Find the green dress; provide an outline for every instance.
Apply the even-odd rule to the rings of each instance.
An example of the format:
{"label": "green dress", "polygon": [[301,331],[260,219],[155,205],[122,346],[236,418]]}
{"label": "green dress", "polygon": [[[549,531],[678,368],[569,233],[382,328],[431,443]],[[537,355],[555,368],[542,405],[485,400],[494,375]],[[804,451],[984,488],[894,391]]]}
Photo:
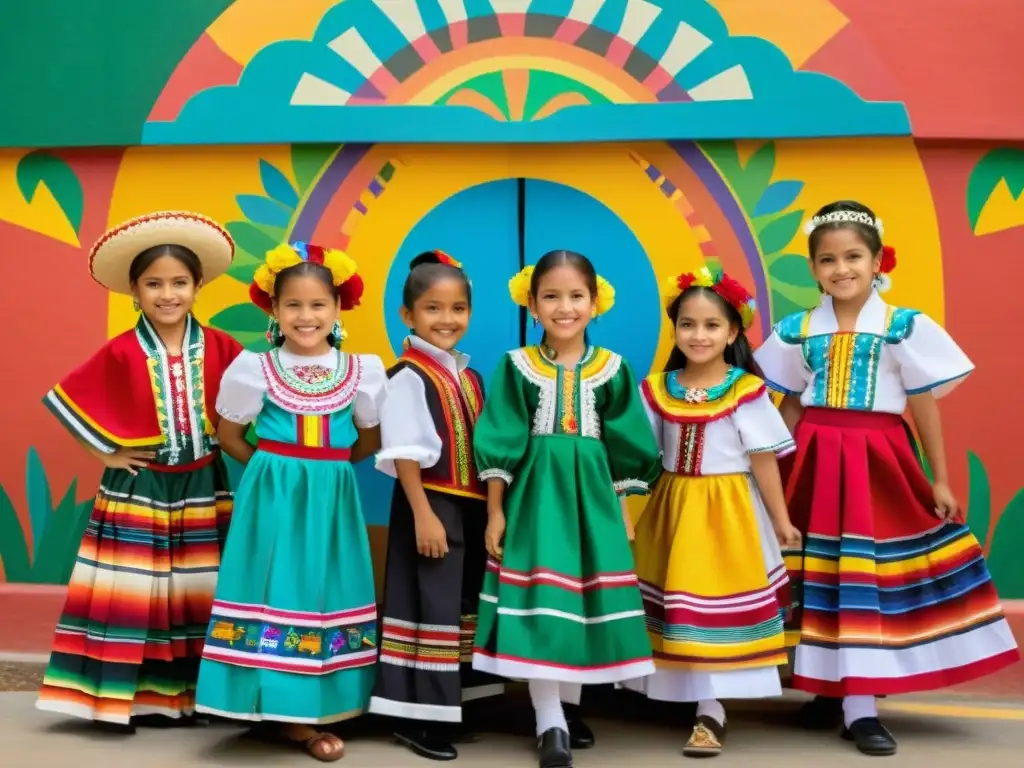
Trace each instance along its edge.
{"label": "green dress", "polygon": [[584,683],[608,683],[651,674],[654,670],[639,588],[617,494],[645,492],[661,471],[659,451],[629,366],[617,353],[591,347],[576,366],[566,368],[548,360],[537,346],[510,351],[500,363],[475,432],[475,456],[482,480],[500,478],[509,485],[504,502],[506,530],[502,563],[490,560],[482,590],[473,664],[476,669],[506,677]]}

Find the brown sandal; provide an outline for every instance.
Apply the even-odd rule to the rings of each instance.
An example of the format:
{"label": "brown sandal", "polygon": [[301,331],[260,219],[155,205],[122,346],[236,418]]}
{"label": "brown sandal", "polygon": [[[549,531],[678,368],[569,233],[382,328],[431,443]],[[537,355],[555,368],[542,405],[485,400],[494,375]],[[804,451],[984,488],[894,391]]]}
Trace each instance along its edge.
{"label": "brown sandal", "polygon": [[725,738],[725,726],[710,717],[702,715],[697,717],[690,736],[683,750],[683,755],[690,757],[710,757],[719,755],[722,751]]}
{"label": "brown sandal", "polygon": [[[319,731],[316,735],[304,741],[295,740],[294,742],[316,759],[322,762],[334,762],[344,757],[344,742],[334,734]],[[336,749],[328,745],[332,740],[339,745]]]}

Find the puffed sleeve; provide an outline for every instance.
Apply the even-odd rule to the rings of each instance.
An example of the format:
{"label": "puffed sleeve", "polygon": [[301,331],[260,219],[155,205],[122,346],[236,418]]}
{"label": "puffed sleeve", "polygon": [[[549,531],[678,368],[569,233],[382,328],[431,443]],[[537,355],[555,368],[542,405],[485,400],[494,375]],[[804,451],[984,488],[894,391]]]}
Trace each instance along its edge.
{"label": "puffed sleeve", "polygon": [[216,410],[219,416],[237,424],[248,424],[254,421],[263,408],[266,384],[258,354],[243,350],[231,363],[225,371],[221,381],[216,404]]}
{"label": "puffed sleeve", "polygon": [[356,427],[362,429],[368,429],[378,426],[381,422],[381,411],[388,395],[388,381],[385,368],[380,358],[374,355],[358,355],[362,370],[355,398],[353,416]]}
{"label": "puffed sleeve", "polygon": [[375,465],[378,470],[392,477],[397,477],[394,462],[398,460],[417,461],[422,469],[434,466],[441,456],[442,443],[428,408],[424,384],[421,378],[407,367],[396,372],[388,381],[388,395],[380,411],[381,435],[381,450],[376,454]]}
{"label": "puffed sleeve", "polygon": [[607,398],[602,414],[602,439],[607,449],[614,487],[617,492],[628,494],[646,493],[661,473],[661,457],[658,442],[651,428],[645,405],[632,372],[627,362],[622,360],[618,371],[607,384]]}
{"label": "puffed sleeve", "polygon": [[747,453],[773,452],[780,457],[793,451],[795,447],[794,441],[785,424],[779,409],[775,407],[768,392],[764,389],[760,394],[739,406],[732,417],[739,433],[741,444]]}
{"label": "puffed sleeve", "polygon": [[801,340],[793,332],[790,327],[794,324],[792,316],[786,318],[775,326],[767,339],[754,353],[754,358],[761,369],[769,387],[778,392],[789,395],[802,393],[810,382],[811,372],[804,359]]}
{"label": "puffed sleeve", "polygon": [[940,325],[926,315],[918,313],[914,317],[912,326],[907,335],[902,341],[889,347],[900,367],[900,374],[904,389],[909,396],[930,391],[937,398],[945,396],[967,377],[974,369],[974,365],[952,338]]}
{"label": "puffed sleeve", "polygon": [[526,450],[530,436],[530,415],[523,387],[524,383],[510,355],[506,354],[502,358],[493,377],[483,409],[474,429],[474,456],[479,478],[484,481],[500,478],[510,486],[514,479],[515,472]]}

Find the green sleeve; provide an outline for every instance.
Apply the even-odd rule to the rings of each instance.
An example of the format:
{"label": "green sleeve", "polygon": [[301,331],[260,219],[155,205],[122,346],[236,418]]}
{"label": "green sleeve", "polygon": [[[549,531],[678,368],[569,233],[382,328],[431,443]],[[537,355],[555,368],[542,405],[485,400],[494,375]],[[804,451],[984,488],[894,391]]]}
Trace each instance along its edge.
{"label": "green sleeve", "polygon": [[480,479],[484,481],[499,477],[511,485],[516,470],[526,450],[530,435],[530,414],[526,403],[522,377],[516,369],[509,355],[504,355],[490,383],[488,395],[474,431],[474,457]]}
{"label": "green sleeve", "polygon": [[644,494],[660,475],[662,469],[660,451],[633,374],[627,362],[623,360],[619,370],[607,385],[607,398],[602,418],[603,424],[602,439],[607,449],[615,490],[621,494]]}

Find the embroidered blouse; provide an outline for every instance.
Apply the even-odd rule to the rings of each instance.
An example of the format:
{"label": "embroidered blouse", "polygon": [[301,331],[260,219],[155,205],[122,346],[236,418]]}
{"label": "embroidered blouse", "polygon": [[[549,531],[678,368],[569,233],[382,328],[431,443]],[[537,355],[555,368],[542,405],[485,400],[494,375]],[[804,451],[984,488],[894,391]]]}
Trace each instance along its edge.
{"label": "embroidered blouse", "polygon": [[929,317],[915,310],[889,306],[874,291],[859,313],[854,332],[839,332],[831,297],[825,296],[818,308],[784,317],[754,355],[771,388],[784,394],[798,394],[804,407],[840,408],[903,414],[908,395],[930,392],[937,398],[947,394],[974,370],[974,365],[944,329]]}
{"label": "embroidered blouse", "polygon": [[[351,355],[335,350],[316,356],[300,356],[281,348],[261,354],[244,351],[225,372],[216,406],[218,415],[238,424],[251,424],[262,411],[268,395],[282,409],[298,415],[323,415],[342,410],[352,404],[355,426],[365,429],[375,427],[380,423],[379,412],[387,394],[387,377],[380,357],[370,355]],[[303,383],[316,387],[335,377],[337,386],[314,397],[304,397],[300,388]]]}
{"label": "embroidered blouse", "polygon": [[120,447],[155,449],[157,464],[184,465],[205,457],[217,448],[215,404],[222,374],[243,349],[239,343],[223,332],[203,326],[190,316],[186,320],[181,355],[171,356],[145,315],[141,315],[135,328],[112,339],[47,393],[44,403],[71,433],[96,450],[110,454]]}
{"label": "embroidered blouse", "polygon": [[614,486],[618,492],[645,492],[660,473],[657,447],[647,426],[642,402],[629,366],[619,355],[603,348],[591,347],[575,366],[565,367],[547,359],[536,345],[510,351],[502,358],[494,377],[474,440],[475,456],[481,480],[499,478],[511,484],[533,438],[551,435],[564,435],[603,441],[606,448]]}
{"label": "embroidered blouse", "polygon": [[389,394],[381,411],[381,432],[382,448],[376,456],[376,469],[396,478],[395,459],[419,462],[424,487],[433,490],[486,499],[485,489],[478,479],[472,453],[472,438],[474,427],[483,405],[483,386],[479,374],[468,367],[469,357],[456,351],[445,351],[415,336],[410,336],[404,353],[389,371]]}
{"label": "embroidered blouse", "polygon": [[689,476],[741,474],[750,472],[749,453],[769,452],[783,455],[793,450],[794,442],[778,410],[771,401],[764,382],[759,378],[738,368],[731,368],[722,383],[709,389],[687,388],[678,383],[676,372],[651,375],[640,386],[648,417],[662,452],[662,464],[666,471]]}

